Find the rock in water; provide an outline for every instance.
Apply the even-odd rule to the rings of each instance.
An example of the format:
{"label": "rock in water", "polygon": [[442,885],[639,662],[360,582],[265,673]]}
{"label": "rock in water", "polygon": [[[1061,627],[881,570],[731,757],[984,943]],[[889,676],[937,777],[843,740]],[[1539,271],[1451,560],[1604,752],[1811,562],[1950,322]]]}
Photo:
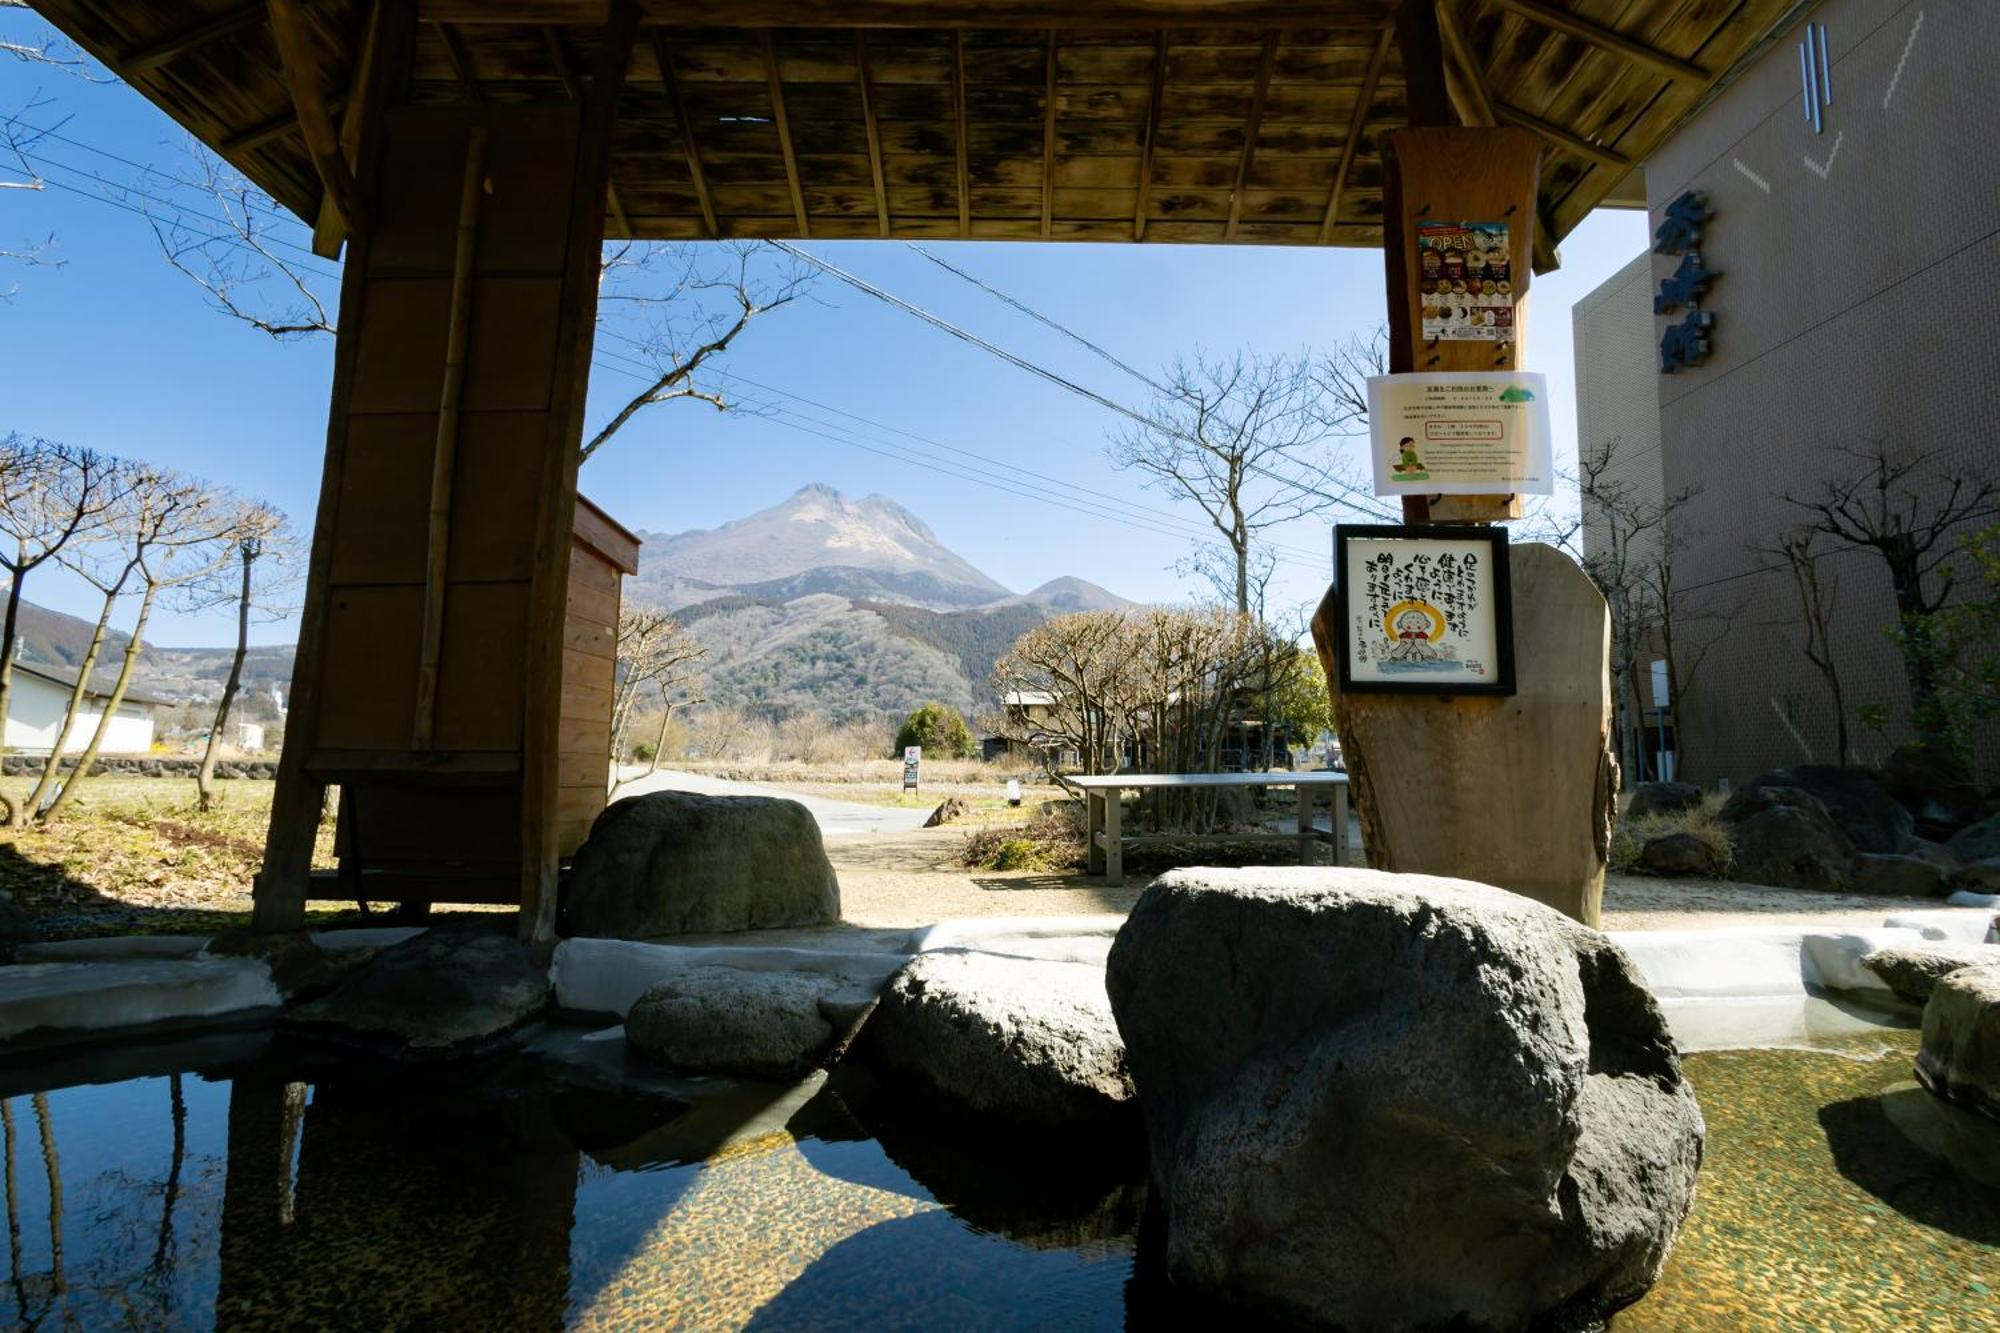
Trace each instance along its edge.
{"label": "rock in water", "polygon": [[511,1032],[541,1013],[552,995],[546,972],[510,935],[434,930],[383,950],[322,997],[288,1011],[283,1022],[299,1032],[401,1058],[430,1059],[479,1054],[500,1046]]}
{"label": "rock in water", "polygon": [[812,816],[799,802],[777,798],[716,796],[667,791],[623,798],[603,810],[577,854],[565,890],[564,925],[569,935],[637,939],[677,934],[816,925],[840,919],[839,886]]}
{"label": "rock in water", "polygon": [[873,999],[836,975],[823,973],[754,971],[719,964],[685,968],[644,993],[626,1018],[626,1039],[632,1048],[661,1063],[688,1070],[784,1081],[800,1078],[821,1064]]}
{"label": "rock in water", "polygon": [[1529,899],[1466,881],[1348,869],[1259,868],[1173,871],[1146,890],[1111,950],[1107,984],[1146,1121],[1155,1183],[1165,1212],[1167,1264],[1175,1282],[1267,1318],[1315,1327],[1509,1329],[1598,1318],[1640,1297],[1656,1278],[1691,1203],[1705,1128],[1657,1006],[1623,953],[1604,937]]}
{"label": "rock in water", "polygon": [[2000,1120],[2000,969],[1977,967],[1956,970],[1939,981],[1924,1008],[1921,1043],[1916,1067],[1919,1077],[1932,1091]]}
{"label": "rock in water", "polygon": [[1938,985],[1946,976],[1968,967],[1987,968],[2000,967],[2000,946],[1972,943],[1932,942],[1910,947],[1877,949],[1863,956],[1860,963],[1881,979],[1898,998],[1912,1004],[1924,1005]]}
{"label": "rock in water", "polygon": [[973,1112],[1015,1126],[1074,1130],[1100,1126],[1132,1115],[1132,1084],[1100,969],[1090,964],[1033,960],[976,953],[937,952],[919,955],[892,977],[858,1042],[868,1062],[887,1073],[913,1079]]}

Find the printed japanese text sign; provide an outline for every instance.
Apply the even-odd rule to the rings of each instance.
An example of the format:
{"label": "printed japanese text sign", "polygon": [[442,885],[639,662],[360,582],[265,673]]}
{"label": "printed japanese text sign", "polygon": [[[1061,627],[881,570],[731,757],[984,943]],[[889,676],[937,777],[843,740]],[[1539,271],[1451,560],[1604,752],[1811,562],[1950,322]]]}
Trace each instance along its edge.
{"label": "printed japanese text sign", "polygon": [[1384,374],[1367,379],[1374,489],[1377,496],[1414,495],[1553,494],[1554,484],[1547,379],[1538,372]]}
{"label": "printed japanese text sign", "polygon": [[1505,532],[1496,528],[1339,525],[1335,530],[1340,690],[1349,692],[1511,695],[1515,689],[1508,549]]}

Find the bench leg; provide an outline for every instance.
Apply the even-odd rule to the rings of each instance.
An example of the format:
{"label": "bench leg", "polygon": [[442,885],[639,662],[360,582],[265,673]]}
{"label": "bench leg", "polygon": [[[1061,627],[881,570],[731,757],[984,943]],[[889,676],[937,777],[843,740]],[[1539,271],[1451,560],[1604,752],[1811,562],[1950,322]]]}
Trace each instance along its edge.
{"label": "bench leg", "polygon": [[1098,835],[1103,828],[1104,795],[1099,790],[1087,790],[1085,794],[1086,816],[1087,873],[1095,875],[1105,873],[1104,853],[1098,842]]}
{"label": "bench leg", "polygon": [[1310,865],[1312,860],[1312,849],[1316,840],[1314,835],[1312,791],[1308,785],[1301,783],[1296,788],[1296,806],[1298,859],[1301,865]]}
{"label": "bench leg", "polygon": [[1103,821],[1105,837],[1104,862],[1107,885],[1123,885],[1122,810],[1121,793],[1113,789],[1104,791]]}
{"label": "bench leg", "polygon": [[1348,813],[1348,788],[1344,785],[1334,785],[1333,790],[1333,805],[1334,859],[1336,865],[1347,865]]}

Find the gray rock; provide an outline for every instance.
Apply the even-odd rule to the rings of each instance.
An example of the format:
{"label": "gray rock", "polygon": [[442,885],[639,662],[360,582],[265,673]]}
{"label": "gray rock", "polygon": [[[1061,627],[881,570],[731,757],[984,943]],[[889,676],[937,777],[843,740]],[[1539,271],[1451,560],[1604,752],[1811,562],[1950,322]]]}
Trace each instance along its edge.
{"label": "gray rock", "polygon": [[1732,795],[1718,815],[1731,832],[1734,874],[1741,881],[1766,885],[1832,891],[1843,888],[1854,850],[1852,842],[1836,827],[1819,799],[1804,789],[1776,786],[1743,788]]}
{"label": "gray rock", "polygon": [[1942,896],[1946,891],[1946,875],[1932,860],[1916,856],[1895,854],[1860,852],[1850,862],[1849,886],[1853,892],[1889,896],[1918,897]]}
{"label": "gray rock", "polygon": [[1915,1068],[1921,1081],[1935,1093],[2000,1120],[2000,968],[1969,968],[1957,970],[1939,981],[1924,1008],[1921,1043]]}
{"label": "gray rock", "polygon": [[1913,816],[1918,836],[1934,839],[1945,838],[1980,819],[1983,807],[1972,773],[1955,756],[1914,743],[1897,749],[1881,764],[1882,786]]}
{"label": "gray rock", "polygon": [[799,802],[775,798],[711,796],[679,792],[659,792],[617,800],[599,815],[585,843],[577,852],[565,891],[565,927],[569,935],[633,939],[697,932],[724,932],[821,924],[840,919],[839,888],[814,819]]}
{"label": "gray rock", "polygon": [[1899,999],[1912,1004],[1924,1004],[1944,977],[1966,967],[1992,967],[2000,964],[2000,946],[1939,942],[1907,947],[1891,947],[1874,950],[1860,958],[1861,964],[1877,975]]}
{"label": "gray rock", "polygon": [[1993,815],[1967,827],[1952,836],[1945,845],[1960,862],[1975,863],[2000,857],[2000,815]]}
{"label": "gray rock", "polygon": [[2000,893],[2000,857],[1991,857],[1954,869],[1948,878],[1949,888],[1976,893]]}
{"label": "gray rock", "polygon": [[1703,801],[1700,787],[1687,783],[1650,781],[1635,784],[1622,800],[1620,814],[1627,819],[1637,820],[1651,815],[1677,813],[1696,808]]}
{"label": "gray rock", "polygon": [[1642,846],[1638,860],[1639,868],[1649,874],[1672,877],[1714,878],[1720,876],[1724,868],[1722,859],[1708,842],[1691,833],[1677,832],[1651,837]]}
{"label": "gray rock", "polygon": [[857,1053],[883,1072],[912,1079],[972,1111],[1015,1126],[1073,1130],[1102,1126],[1132,1117],[1136,1111],[1123,1048],[1105,991],[1103,970],[1089,964],[1020,959],[977,953],[937,952],[920,955],[892,977],[861,1035]]}
{"label": "gray rock", "polygon": [[1959,867],[1959,861],[1943,844],[1920,837],[1913,837],[1904,844],[1901,854],[1916,857],[1937,866],[1942,873],[1948,876]]}
{"label": "gray rock", "polygon": [[721,964],[683,968],[645,993],[626,1016],[627,1045],[647,1057],[675,1068],[772,1080],[794,1081],[828,1061],[873,1001],[873,994],[848,987],[839,976],[824,973],[745,970]]}
{"label": "gray rock", "polygon": [[434,930],[380,951],[365,966],[347,975],[328,994],[288,1011],[283,1024],[304,1035],[362,1047],[391,1057],[424,1060],[479,1054],[504,1045],[515,1030],[539,1015],[550,1001],[551,990],[546,973],[518,942],[505,934]]}
{"label": "gray rock", "polygon": [[1889,853],[1898,852],[1906,839],[1914,833],[1914,818],[1891,796],[1876,773],[1870,769],[1829,765],[1801,765],[1764,774],[1748,783],[1748,789],[1789,788],[1809,792],[1820,802],[1836,828],[1860,851]]}
{"label": "gray rock", "polygon": [[1146,1120],[1154,1179],[1166,1222],[1166,1261],[1175,1283],[1283,1323],[1375,1329],[1580,1325],[1634,1301],[1654,1282],[1691,1203],[1705,1129],[1661,1015],[1626,956],[1606,938],[1533,901],[1489,886],[1425,876],[1291,867],[1170,872],[1144,892],[1111,952],[1107,982]]}

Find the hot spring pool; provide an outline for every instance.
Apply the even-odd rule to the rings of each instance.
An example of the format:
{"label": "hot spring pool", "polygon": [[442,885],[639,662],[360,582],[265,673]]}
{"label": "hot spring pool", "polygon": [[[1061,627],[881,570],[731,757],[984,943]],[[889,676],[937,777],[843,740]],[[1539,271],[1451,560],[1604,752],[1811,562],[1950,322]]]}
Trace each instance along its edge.
{"label": "hot spring pool", "polygon": [[[1171,1325],[1186,1307],[1164,1296],[1139,1241],[1142,1167],[976,1140],[853,1080],[791,1103],[757,1086],[691,1082],[692,1108],[564,1086],[524,1059],[436,1083],[382,1082],[361,1069],[289,1066],[268,1054],[190,1066],[188,1073],[19,1093],[4,1099],[8,1249],[0,1326],[24,1328],[901,1329],[1111,1328]],[[1660,1286],[1613,1322],[1616,1330],[2000,1328],[2000,1127],[1964,1119],[1908,1084],[1915,1034],[1890,1031],[1839,1051],[1719,1051],[1687,1060],[1711,1130],[1698,1201]]]}

